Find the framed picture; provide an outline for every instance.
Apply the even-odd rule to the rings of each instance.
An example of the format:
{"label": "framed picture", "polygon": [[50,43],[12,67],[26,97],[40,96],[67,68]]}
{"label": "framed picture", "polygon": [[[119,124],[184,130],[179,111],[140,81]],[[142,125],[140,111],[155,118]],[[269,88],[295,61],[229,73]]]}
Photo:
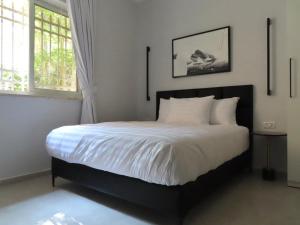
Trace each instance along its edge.
{"label": "framed picture", "polygon": [[231,72],[230,41],[230,27],[228,26],[204,32],[182,37],[178,38],[172,40],[172,74],[173,78],[184,77],[217,73],[226,72]]}

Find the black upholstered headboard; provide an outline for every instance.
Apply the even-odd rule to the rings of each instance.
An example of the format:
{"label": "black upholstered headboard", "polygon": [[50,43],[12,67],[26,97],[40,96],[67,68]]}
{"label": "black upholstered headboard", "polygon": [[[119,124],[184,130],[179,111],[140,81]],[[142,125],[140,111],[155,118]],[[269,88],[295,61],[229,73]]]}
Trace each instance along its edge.
{"label": "black upholstered headboard", "polygon": [[214,87],[210,88],[180,90],[162,91],[158,91],[156,95],[156,118],[158,118],[160,101],[161,98],[168,99],[171,97],[178,98],[202,97],[208,96],[210,95],[214,95],[216,99],[228,98],[233,97],[240,97],[237,107],[236,115],[237,123],[242,126],[244,126],[248,128],[251,133],[253,129],[253,85],[242,85],[240,86]]}

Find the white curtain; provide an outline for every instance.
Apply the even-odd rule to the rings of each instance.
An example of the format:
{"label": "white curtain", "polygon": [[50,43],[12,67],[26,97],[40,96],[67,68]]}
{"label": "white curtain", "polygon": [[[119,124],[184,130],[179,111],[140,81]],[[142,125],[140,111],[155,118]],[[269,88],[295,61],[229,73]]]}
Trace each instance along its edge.
{"label": "white curtain", "polygon": [[97,121],[96,112],[94,90],[94,47],[94,16],[95,0],[67,0],[67,5],[69,17],[70,17],[72,34],[73,46],[74,47],[77,70],[77,75],[79,82],[80,87],[82,91],[83,97],[81,117],[81,124],[94,123]]}

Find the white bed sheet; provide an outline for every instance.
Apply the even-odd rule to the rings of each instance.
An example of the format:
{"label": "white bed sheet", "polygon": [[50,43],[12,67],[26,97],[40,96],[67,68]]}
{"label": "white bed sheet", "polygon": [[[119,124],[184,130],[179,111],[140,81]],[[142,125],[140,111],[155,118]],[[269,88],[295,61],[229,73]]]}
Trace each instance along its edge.
{"label": "white bed sheet", "polygon": [[170,186],[175,185],[182,185],[188,182],[196,180],[200,176],[214,169],[248,149],[249,143],[249,133],[247,128],[235,125],[215,125],[193,126],[172,125],[156,122],[110,122],[91,125],[66,126],[54,130],[48,135],[46,143],[48,152],[53,157],[72,163],[82,164],[90,167],[117,174],[140,179],[147,182]]}

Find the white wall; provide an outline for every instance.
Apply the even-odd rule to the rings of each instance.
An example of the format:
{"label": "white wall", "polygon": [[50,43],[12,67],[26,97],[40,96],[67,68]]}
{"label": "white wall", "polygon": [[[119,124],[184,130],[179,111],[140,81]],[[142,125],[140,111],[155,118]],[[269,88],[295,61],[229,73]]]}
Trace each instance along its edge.
{"label": "white wall", "polygon": [[[135,59],[138,93],[137,107],[139,119],[155,119],[155,92],[159,90],[168,90],[247,84],[255,84],[255,117],[254,128],[261,131],[263,121],[276,121],[277,130],[286,130],[286,99],[288,95],[287,59],[285,53],[285,25],[286,21],[285,10],[285,0],[183,0],[151,0],[138,4],[138,32]],[[220,74],[173,79],[171,75],[171,39],[228,25],[232,27],[232,72]],[[275,92],[271,98],[266,95],[266,17],[271,17],[274,21],[274,57],[273,62],[275,83],[274,81]],[[147,45],[151,45],[150,84],[152,102],[145,102],[145,49]],[[263,165],[264,143],[256,147],[255,158],[257,168]],[[283,153],[286,149],[281,149],[279,156],[276,156],[276,163],[278,170],[285,170],[286,166],[285,156]],[[285,143],[279,146],[285,148]],[[261,139],[255,143],[261,143]]]}
{"label": "white wall", "polygon": [[136,35],[135,31],[136,25],[135,14],[136,16],[135,5],[131,0],[98,0],[96,9],[97,13],[96,28],[96,62],[95,69],[97,92],[96,101],[99,121],[132,120],[136,119],[136,79],[133,72],[135,55],[134,54],[134,43]]}
{"label": "white wall", "polygon": [[70,100],[52,99],[22,96],[6,96],[0,95],[0,103],[1,107],[0,114],[0,180],[4,179],[28,174],[46,170],[50,168],[50,158],[46,152],[45,143],[46,135],[53,129],[65,125],[77,124],[79,120],[81,102],[77,100]]}
{"label": "white wall", "polygon": [[[285,46],[284,41],[285,7],[284,0],[180,0],[150,0],[136,5],[130,0],[98,0],[95,10],[97,14],[96,25],[96,55],[95,66],[96,88],[96,100],[99,121],[144,119],[155,119],[155,92],[159,90],[195,88],[241,84],[254,84],[256,88],[255,119],[255,128],[260,129],[262,121],[276,121],[278,130],[285,130],[286,125],[285,116],[285,101],[288,83],[286,76],[287,61],[284,54]],[[80,111],[80,101],[13,96],[0,96],[0,179],[16,176],[39,171],[49,168],[50,162],[45,150],[44,143],[47,133],[53,128],[68,124],[78,123]],[[171,39],[177,37],[198,32],[227,25],[232,26],[233,68],[231,73],[176,79],[171,79]],[[265,94],[266,79],[265,20],[267,16],[275,18],[275,43],[276,49],[274,62],[275,66],[276,89],[275,96],[269,98]],[[145,48],[148,44],[151,48],[151,76],[150,80],[152,101],[149,103],[145,101]],[[276,156],[275,163],[280,170],[285,170],[285,157],[282,153],[285,147],[284,140],[280,140],[275,149]],[[257,167],[263,165],[263,147],[255,151]],[[257,140],[258,146],[264,146],[263,140]]]}
{"label": "white wall", "polygon": [[[136,119],[136,89],[135,76],[133,72],[134,64],[134,43],[136,23],[135,22],[136,15],[135,4],[130,0],[98,0],[95,8],[96,14],[96,58],[95,62],[96,100],[99,121],[128,120]],[[50,168],[50,159],[46,152],[45,145],[45,139],[47,134],[53,129],[64,125],[79,124],[81,102],[73,100],[63,100],[31,97],[11,96],[6,96],[0,95],[0,180],[7,178],[46,170]]]}
{"label": "white wall", "polygon": [[[145,45],[150,45],[152,49],[151,54],[151,93],[153,97],[157,90],[177,89],[246,84],[255,84],[255,128],[260,129],[262,121],[276,121],[278,130],[285,130],[286,125],[285,114],[288,80],[286,75],[287,66],[285,53],[285,0],[279,0],[200,0],[150,0],[139,4],[138,16],[139,26],[139,34],[137,38],[138,45],[136,59],[139,94],[138,109],[140,118],[154,119],[154,101],[148,104],[144,101],[145,84],[145,76],[139,76],[145,73]],[[171,40],[174,38],[228,25],[232,26],[232,72],[220,74],[175,79],[171,78]],[[265,21],[267,16],[274,18],[276,55],[274,60],[275,68],[275,97],[266,97],[266,28]]]}

